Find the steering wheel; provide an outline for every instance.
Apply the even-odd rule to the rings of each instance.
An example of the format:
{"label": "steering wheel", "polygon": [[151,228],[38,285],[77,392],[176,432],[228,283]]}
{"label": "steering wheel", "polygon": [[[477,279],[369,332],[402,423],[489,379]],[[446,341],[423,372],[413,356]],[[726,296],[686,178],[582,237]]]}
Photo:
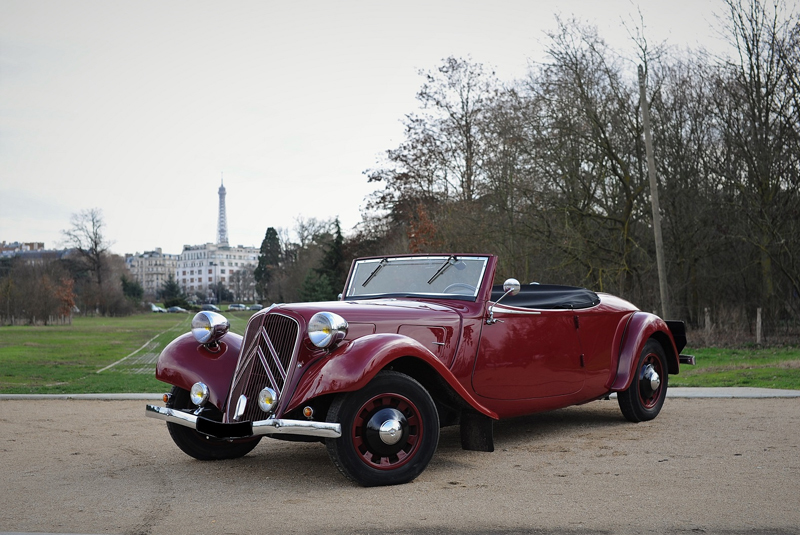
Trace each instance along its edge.
{"label": "steering wheel", "polygon": [[[472,295],[476,292],[477,288],[471,285],[464,283],[459,282],[448,285],[443,291],[445,293],[451,293],[463,295]],[[465,290],[468,292],[460,291],[451,291],[454,290]]]}

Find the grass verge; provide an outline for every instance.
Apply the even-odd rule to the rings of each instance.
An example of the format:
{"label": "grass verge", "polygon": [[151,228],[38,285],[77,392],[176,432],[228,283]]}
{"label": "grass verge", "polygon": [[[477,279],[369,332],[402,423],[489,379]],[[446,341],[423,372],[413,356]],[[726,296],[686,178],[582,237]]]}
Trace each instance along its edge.
{"label": "grass verge", "polygon": [[670,386],[704,387],[729,387],[733,386],[784,389],[800,389],[800,347],[793,346],[777,347],[765,347],[752,346],[740,348],[711,348],[685,349],[683,353],[696,355],[697,366],[681,366],[680,375],[670,376],[669,382]]}
{"label": "grass verge", "polygon": [[[168,387],[154,378],[155,362],[162,349],[177,336],[190,330],[191,314],[146,314],[120,318],[75,318],[72,325],[37,327],[0,327],[0,394],[52,393],[65,394],[88,393],[161,393]],[[787,389],[800,389],[800,347],[793,346],[764,348],[754,346],[734,349],[714,348],[687,349],[683,352],[697,356],[697,366],[681,366],[681,374],[670,376],[670,386],[712,387],[723,386],[742,386]],[[233,333],[243,334],[252,312],[226,312]]]}
{"label": "grass verge", "polygon": [[[177,336],[189,331],[192,314],[146,314],[119,318],[74,318],[72,325],[31,327],[27,326],[0,327],[0,394],[95,393],[157,393],[165,391],[166,385],[154,379],[155,362],[162,349]],[[252,312],[226,313],[232,331],[242,335]]]}

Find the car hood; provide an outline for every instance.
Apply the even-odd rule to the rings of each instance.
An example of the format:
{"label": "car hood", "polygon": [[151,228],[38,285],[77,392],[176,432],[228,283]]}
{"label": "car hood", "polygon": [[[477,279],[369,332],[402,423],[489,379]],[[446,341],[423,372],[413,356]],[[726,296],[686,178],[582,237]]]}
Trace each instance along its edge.
{"label": "car hood", "polygon": [[317,312],[325,311],[337,314],[348,322],[348,330],[345,341],[349,341],[375,334],[399,334],[415,340],[428,350],[446,366],[450,366],[453,361],[460,337],[462,326],[462,312],[466,311],[463,301],[453,301],[452,306],[421,300],[398,298],[287,304],[271,308],[271,312],[292,315],[305,324],[302,329],[306,329],[310,318]]}
{"label": "car hood", "polygon": [[[379,325],[394,325],[395,329],[391,331],[396,332],[396,325],[408,323],[415,324],[449,324],[453,322],[460,322],[461,316],[454,308],[430,302],[407,299],[375,299],[373,300],[339,301],[285,304],[273,307],[271,311],[292,311],[304,318],[306,322],[316,313],[322,311],[332,312],[341,316],[350,323],[369,323]],[[386,332],[386,329],[378,329],[378,332]]]}

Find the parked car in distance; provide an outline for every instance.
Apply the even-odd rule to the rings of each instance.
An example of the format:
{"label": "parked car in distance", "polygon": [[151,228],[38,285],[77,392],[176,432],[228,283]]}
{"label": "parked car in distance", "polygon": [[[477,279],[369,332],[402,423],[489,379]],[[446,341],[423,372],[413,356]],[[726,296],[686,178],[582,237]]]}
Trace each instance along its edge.
{"label": "parked car in distance", "polygon": [[246,306],[243,304],[237,304],[236,303],[228,305],[228,310],[235,310],[237,311],[242,310],[246,310]]}
{"label": "parked car in distance", "polygon": [[147,405],[146,415],[166,421],[173,441],[183,452],[199,460],[228,459],[244,456],[263,438],[324,442],[333,463],[345,476],[364,486],[401,484],[413,480],[425,469],[437,448],[440,426],[459,425],[462,449],[494,451],[493,421],[606,399],[615,391],[623,417],[632,422],[650,421],[660,413],[667,393],[669,374],[678,374],[680,364],[695,364],[692,356],[679,354],[686,344],[683,321],[665,321],[617,297],[581,288],[541,284],[522,285],[511,277],[498,287],[493,285],[499,258],[486,254],[428,254],[361,258],[353,261],[340,301],[273,305],[252,315],[243,336],[228,332],[230,323],[220,314],[204,311],[193,317],[192,330],[170,343],[159,356],[156,378],[173,386],[164,397],[165,406]]}
{"label": "parked car in distance", "polygon": [[181,307],[177,306],[172,306],[167,309],[167,312],[172,313],[187,313],[189,312],[185,309]]}
{"label": "parked car in distance", "polygon": [[263,305],[256,303],[257,304],[252,304],[247,307],[247,310],[255,310],[255,311],[264,309],[263,308]]}
{"label": "parked car in distance", "polygon": [[152,303],[150,304],[151,312],[158,313],[165,313],[168,311],[167,310]]}
{"label": "parked car in distance", "polygon": [[221,310],[216,306],[212,304],[204,304],[201,306],[201,310],[204,311],[221,312]]}

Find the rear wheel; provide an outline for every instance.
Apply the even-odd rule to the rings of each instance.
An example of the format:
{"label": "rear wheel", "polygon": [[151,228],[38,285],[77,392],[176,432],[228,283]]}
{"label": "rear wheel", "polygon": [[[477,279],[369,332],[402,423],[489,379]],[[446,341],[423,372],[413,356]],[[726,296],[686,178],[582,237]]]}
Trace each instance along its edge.
{"label": "rear wheel", "polygon": [[[172,439],[183,452],[192,457],[199,460],[214,460],[231,459],[241,457],[250,452],[260,442],[261,436],[242,439],[236,439],[231,441],[218,439],[199,433],[193,429],[167,421],[167,426]],[[170,401],[167,403],[167,407],[178,410],[184,410],[197,408],[191,403],[188,390],[174,386],[171,391]],[[221,412],[217,419],[208,411],[204,416],[221,420]]]}
{"label": "rear wheel", "polygon": [[650,421],[658,415],[663,405],[666,395],[668,383],[667,365],[664,350],[660,343],[653,339],[649,339],[646,343],[640,355],[635,375],[631,384],[626,390],[618,393],[618,403],[625,418],[632,422]]}
{"label": "rear wheel", "polygon": [[437,447],[439,435],[439,422],[436,407],[430,395],[416,380],[404,374],[392,371],[382,371],[362,390],[340,395],[334,400],[328,412],[327,421],[340,423],[342,427],[342,437],[335,439],[326,439],[327,449],[332,460],[342,473],[363,486],[376,486],[402,484],[413,480],[425,469]]}

